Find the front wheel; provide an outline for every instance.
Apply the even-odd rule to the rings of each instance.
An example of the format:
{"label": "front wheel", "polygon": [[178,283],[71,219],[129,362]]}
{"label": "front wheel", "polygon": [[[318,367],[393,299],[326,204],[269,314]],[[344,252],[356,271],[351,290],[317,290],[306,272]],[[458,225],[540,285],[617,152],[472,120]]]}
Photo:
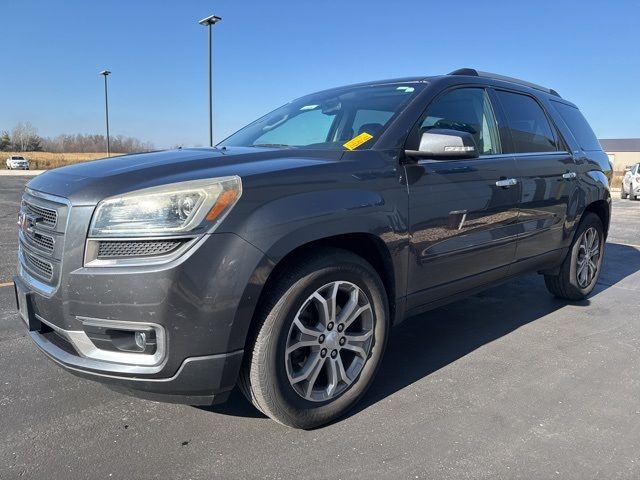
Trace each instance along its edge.
{"label": "front wheel", "polygon": [[389,327],[388,303],[383,284],[375,270],[364,259],[347,251],[326,248],[314,253],[298,257],[279,273],[277,282],[271,286],[259,317],[253,347],[248,353],[240,380],[241,390],[256,407],[274,420],[291,427],[309,429],[328,423],[341,416],[357,402],[371,384],[383,356]]}
{"label": "front wheel", "polygon": [[557,275],[545,275],[545,283],[549,291],[557,297],[574,301],[586,298],[593,290],[600,275],[604,252],[604,231],[602,223],[599,217],[593,213],[586,211],[579,226],[572,244],[561,266]]}

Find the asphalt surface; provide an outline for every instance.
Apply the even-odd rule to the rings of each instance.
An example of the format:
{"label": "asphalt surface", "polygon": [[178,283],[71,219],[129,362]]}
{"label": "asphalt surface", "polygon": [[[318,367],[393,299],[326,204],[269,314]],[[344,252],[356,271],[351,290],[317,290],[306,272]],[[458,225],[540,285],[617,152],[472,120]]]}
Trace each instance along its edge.
{"label": "asphalt surface", "polygon": [[[100,385],[71,376],[47,360],[31,342],[16,314],[12,286],[0,287],[0,479],[35,479],[116,478],[120,479],[341,478],[346,479],[383,478],[576,478],[640,478],[640,202],[616,200],[603,274],[595,293],[585,302],[568,304],[549,296],[539,275],[528,276],[407,321],[394,330],[380,374],[361,404],[344,419],[328,427],[308,432],[288,429],[260,415],[236,391],[227,405],[205,408],[155,403],[117,394]],[[1,177],[0,182],[0,283],[8,283],[15,268],[16,248],[15,220],[20,194],[27,177]]]}

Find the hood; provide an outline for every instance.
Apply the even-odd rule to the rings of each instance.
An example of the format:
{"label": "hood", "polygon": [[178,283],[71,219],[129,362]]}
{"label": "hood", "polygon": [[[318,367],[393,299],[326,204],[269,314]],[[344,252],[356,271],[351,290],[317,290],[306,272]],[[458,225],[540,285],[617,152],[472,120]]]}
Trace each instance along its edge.
{"label": "hood", "polygon": [[189,180],[237,175],[244,177],[281,171],[311,165],[339,160],[343,152],[339,151],[230,147],[224,149],[210,148],[179,149],[121,156],[81,163],[48,171],[32,179],[27,185],[31,189],[69,199],[75,205],[93,205],[104,198],[144,188]]}

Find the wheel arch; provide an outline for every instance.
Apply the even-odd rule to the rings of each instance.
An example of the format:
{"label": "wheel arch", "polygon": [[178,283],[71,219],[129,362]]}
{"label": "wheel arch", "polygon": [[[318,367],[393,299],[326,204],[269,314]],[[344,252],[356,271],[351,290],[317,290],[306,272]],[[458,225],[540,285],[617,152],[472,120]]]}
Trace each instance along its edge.
{"label": "wheel arch", "polygon": [[299,258],[324,247],[336,248],[348,251],[366,260],[379,275],[384,286],[388,301],[390,313],[390,324],[394,323],[398,312],[396,276],[391,252],[382,239],[374,234],[365,232],[353,232],[323,237],[298,245],[283,255],[275,262],[271,263],[269,272],[265,279],[247,326],[245,348],[249,346],[255,333],[255,328],[261,307],[272,290],[274,285],[286,270],[288,266],[296,262]]}
{"label": "wheel arch", "polygon": [[589,212],[596,214],[600,219],[602,223],[604,231],[605,239],[607,238],[610,223],[611,209],[610,202],[606,200],[602,199],[593,202],[586,206],[583,214]]}

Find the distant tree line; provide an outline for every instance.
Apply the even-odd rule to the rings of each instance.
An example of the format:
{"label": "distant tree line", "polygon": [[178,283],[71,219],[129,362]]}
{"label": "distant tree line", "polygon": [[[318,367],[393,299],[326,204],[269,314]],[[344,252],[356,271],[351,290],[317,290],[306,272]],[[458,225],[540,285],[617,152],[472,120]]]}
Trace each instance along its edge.
{"label": "distant tree line", "polygon": [[[66,153],[107,152],[106,136],[98,134],[62,134],[55,137],[43,137],[39,136],[36,128],[29,122],[19,122],[10,132],[6,130],[0,133],[0,151],[14,151],[18,152],[37,151],[44,151],[58,153]],[[151,143],[142,141],[136,138],[120,135],[110,136],[110,150],[115,153],[126,153],[148,151],[154,148]]]}

